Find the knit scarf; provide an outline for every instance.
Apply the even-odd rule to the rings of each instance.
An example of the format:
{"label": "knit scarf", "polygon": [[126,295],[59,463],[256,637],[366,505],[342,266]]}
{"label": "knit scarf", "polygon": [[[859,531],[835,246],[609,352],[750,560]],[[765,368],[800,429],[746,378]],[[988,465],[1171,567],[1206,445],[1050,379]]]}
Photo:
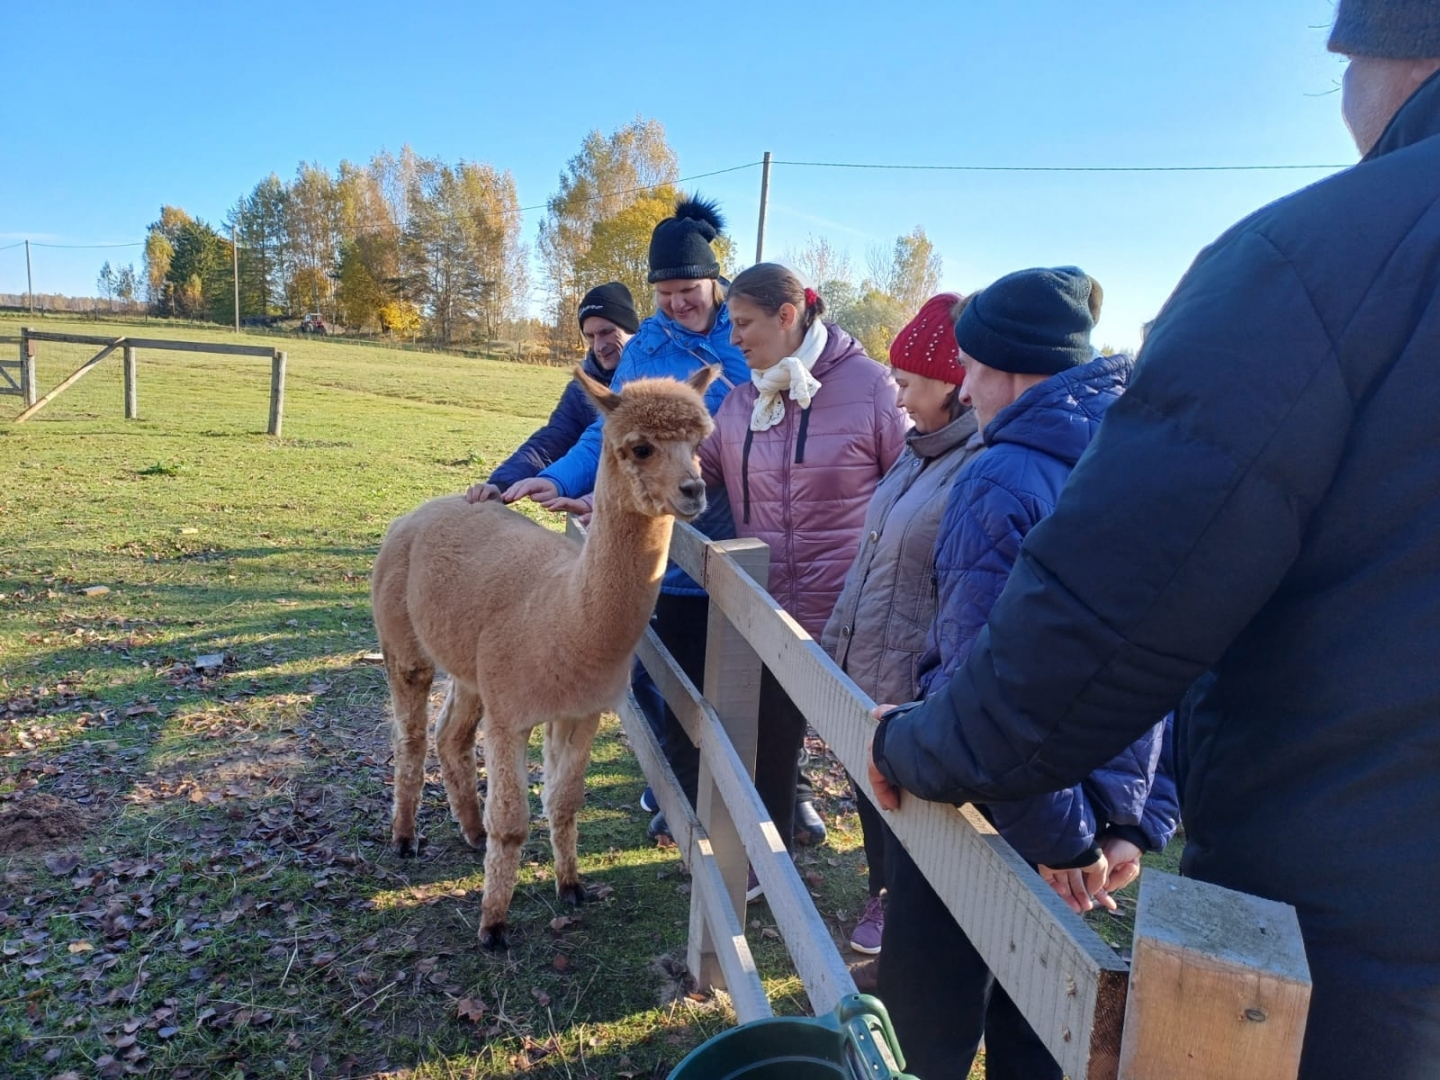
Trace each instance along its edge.
{"label": "knit scarf", "polygon": [[810,372],[828,342],[828,331],[821,320],[816,319],[806,334],[798,350],[775,365],[762,371],[751,371],[751,379],[758,392],[750,423],[751,431],[765,431],[782,421],[785,414],[785,392],[804,409],[808,408],[814,395],[822,385]]}

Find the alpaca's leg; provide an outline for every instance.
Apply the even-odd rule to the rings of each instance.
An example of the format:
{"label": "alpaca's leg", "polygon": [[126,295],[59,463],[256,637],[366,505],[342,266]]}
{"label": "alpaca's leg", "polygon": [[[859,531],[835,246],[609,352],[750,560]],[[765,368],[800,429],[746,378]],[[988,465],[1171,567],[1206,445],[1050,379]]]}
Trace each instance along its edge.
{"label": "alpaca's leg", "polygon": [[475,753],[476,730],[480,715],[480,700],[475,691],[463,685],[452,677],[449,691],[436,721],[435,740],[443,780],[452,814],[459,825],[466,842],[473,848],[480,849],[485,845],[485,835],[477,793],[477,776]]}
{"label": "alpaca's leg", "polygon": [[550,828],[555,867],[557,894],[561,900],[573,905],[583,903],[584,889],[578,873],[577,856],[578,831],[577,815],[583,804],[585,774],[600,718],[598,714],[575,722],[550,722],[545,725],[544,740],[545,779],[543,801]]}
{"label": "alpaca's leg", "polygon": [[423,783],[427,744],[426,737],[428,696],[435,668],[419,656],[397,656],[386,648],[385,657],[394,715],[392,729],[394,760],[394,792],[392,826],[393,849],[402,856],[414,855],[418,847],[416,816]]}
{"label": "alpaca's leg", "polygon": [[484,740],[488,784],[484,823],[487,836],[484,889],[479,937],[483,947],[494,950],[508,947],[506,918],[515,888],[522,847],[528,835],[529,816],[526,763],[527,730],[512,731],[492,712],[486,717]]}

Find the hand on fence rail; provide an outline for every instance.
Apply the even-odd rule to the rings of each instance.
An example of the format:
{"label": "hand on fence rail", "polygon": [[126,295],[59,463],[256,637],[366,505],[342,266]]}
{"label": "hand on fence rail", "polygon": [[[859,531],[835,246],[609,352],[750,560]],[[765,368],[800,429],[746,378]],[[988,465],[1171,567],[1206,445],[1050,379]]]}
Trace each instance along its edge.
{"label": "hand on fence rail", "polygon": [[[873,740],[867,766],[867,775],[879,805],[884,810],[898,810],[901,804],[901,789],[892,785],[874,763]],[[870,713],[876,720],[880,720],[892,712],[905,711],[916,706],[920,702],[913,702],[903,706],[886,703],[877,705]]]}
{"label": "hand on fence rail", "polygon": [[1104,886],[1106,893],[1113,893],[1122,889],[1137,879],[1140,874],[1142,853],[1139,847],[1127,840],[1112,836],[1101,840],[1101,848],[1109,865],[1109,873]]}

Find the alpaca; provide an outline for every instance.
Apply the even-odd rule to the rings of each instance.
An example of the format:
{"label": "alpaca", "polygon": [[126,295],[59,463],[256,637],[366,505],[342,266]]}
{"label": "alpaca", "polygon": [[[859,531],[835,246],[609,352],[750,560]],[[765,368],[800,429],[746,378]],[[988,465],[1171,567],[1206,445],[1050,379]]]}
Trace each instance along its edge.
{"label": "alpaca", "polygon": [[[392,843],[402,857],[417,850],[416,811],[423,780],[428,694],[437,666],[451,675],[450,691],[436,718],[435,743],[451,811],[470,846],[487,851],[479,939],[488,950],[507,948],[507,916],[529,820],[525,758],[529,731],[544,723],[544,808],[550,824],[558,896],[573,906],[585,899],[577,865],[577,813],[584,800],[584,774],[601,713],[614,708],[629,685],[632,654],[656,604],[675,517],[690,521],[706,507],[696,448],[714,427],[702,396],[720,368],[709,366],[682,383],[669,379],[634,380],[617,394],[576,369],[576,375],[604,421],[592,524],[583,547],[493,500],[472,504],[459,495],[433,499],[392,524],[376,558],[372,579],[373,612],[392,695],[395,768]],[[477,727],[482,727],[489,786],[481,821],[474,756]]]}

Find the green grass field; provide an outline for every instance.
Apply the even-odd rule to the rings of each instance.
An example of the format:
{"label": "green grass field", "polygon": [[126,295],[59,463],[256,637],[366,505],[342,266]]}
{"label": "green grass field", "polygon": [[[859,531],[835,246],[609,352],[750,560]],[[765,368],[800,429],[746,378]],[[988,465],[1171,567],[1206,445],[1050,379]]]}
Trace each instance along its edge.
{"label": "green grass field", "polygon": [[[734,1021],[722,1002],[692,1000],[681,987],[689,884],[674,852],[651,848],[636,801],[644,781],[613,719],[597,741],[581,827],[582,873],[611,890],[568,924],[557,920],[546,828],[534,786],[532,832],[513,909],[510,953],[486,955],[475,944],[481,861],[462,844],[433,771],[420,814],[429,842],[419,859],[403,862],[387,854],[389,754],[383,669],[361,660],[372,647],[367,572],[388,521],[427,498],[478,480],[548,414],[569,375],[564,370],[301,338],[290,341],[284,439],[266,437],[269,362],[192,354],[140,353],[137,421],[124,421],[119,356],[113,356],[25,425],[10,424],[20,399],[0,397],[0,1076],[20,1078],[405,1076],[662,1077],[692,1047]],[[843,774],[830,764],[818,778],[832,839],[799,859],[822,914],[842,941],[865,898],[857,819],[844,801]],[[748,911],[752,942],[778,1012],[803,1012],[805,999],[761,904]],[[42,393],[87,359],[93,348],[42,343],[37,366]],[[230,333],[150,326],[144,335],[234,341]],[[44,320],[43,329],[104,334],[103,324]],[[196,670],[194,659],[222,654],[220,671]],[[20,320],[0,318],[0,337],[18,334]]]}

